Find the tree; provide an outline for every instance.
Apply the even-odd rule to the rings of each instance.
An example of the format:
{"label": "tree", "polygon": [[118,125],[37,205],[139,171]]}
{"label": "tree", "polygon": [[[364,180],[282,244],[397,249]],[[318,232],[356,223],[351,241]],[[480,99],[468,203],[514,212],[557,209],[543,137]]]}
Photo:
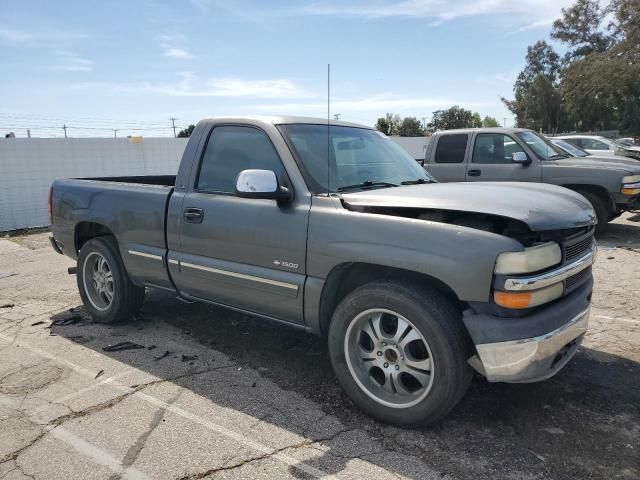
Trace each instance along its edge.
{"label": "tree", "polygon": [[418,137],[424,135],[424,131],[420,122],[417,118],[413,117],[405,117],[402,121],[400,127],[400,136],[411,137]]}
{"label": "tree", "polygon": [[550,45],[543,41],[539,41],[527,48],[525,67],[519,74],[514,85],[514,101],[502,98],[503,102],[516,117],[516,126],[538,130],[542,129],[548,131],[557,130],[561,121],[564,117],[561,112],[561,97],[558,85],[558,76],[560,69],[560,58]]}
{"label": "tree", "polygon": [[493,117],[486,115],[482,121],[482,127],[490,128],[495,127],[499,127],[501,126],[497,119]]}
{"label": "tree", "polygon": [[192,133],[195,128],[195,124],[190,124],[187,128],[182,130],[178,133],[177,137],[184,138],[190,137]]}
{"label": "tree", "polygon": [[602,29],[602,24],[605,17],[609,12],[609,8],[601,8],[599,0],[577,0],[573,6],[561,10],[562,17],[554,22],[551,37],[552,38],[568,45],[569,49],[565,57],[565,61],[583,58],[594,53],[602,53],[610,47],[612,39]]}
{"label": "tree", "polygon": [[461,128],[478,128],[482,126],[482,122],[479,114],[455,105],[446,110],[440,110],[433,112],[431,120],[427,126],[427,130],[431,132],[442,130]]}
{"label": "tree", "polygon": [[378,118],[376,123],[375,128],[380,131],[387,135],[400,135],[400,132],[402,121],[401,117],[397,114],[388,113],[383,117]]}

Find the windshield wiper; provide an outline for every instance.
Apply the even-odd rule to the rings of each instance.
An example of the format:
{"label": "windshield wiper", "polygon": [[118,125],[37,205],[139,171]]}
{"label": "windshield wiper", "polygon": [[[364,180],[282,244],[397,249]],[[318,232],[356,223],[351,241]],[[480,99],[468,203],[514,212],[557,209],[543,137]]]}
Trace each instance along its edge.
{"label": "windshield wiper", "polygon": [[410,180],[402,181],[401,184],[404,185],[411,185],[429,183],[434,183],[432,180],[423,178],[419,178],[415,180]]}
{"label": "windshield wiper", "polygon": [[365,180],[364,182],[356,184],[345,186],[339,187],[337,190],[340,192],[349,190],[360,189],[365,189],[373,187],[396,187],[399,185],[392,183],[386,182],[382,182],[370,180]]}
{"label": "windshield wiper", "polygon": [[561,158],[570,158],[570,155],[568,154],[556,154],[549,157],[548,158],[549,160]]}

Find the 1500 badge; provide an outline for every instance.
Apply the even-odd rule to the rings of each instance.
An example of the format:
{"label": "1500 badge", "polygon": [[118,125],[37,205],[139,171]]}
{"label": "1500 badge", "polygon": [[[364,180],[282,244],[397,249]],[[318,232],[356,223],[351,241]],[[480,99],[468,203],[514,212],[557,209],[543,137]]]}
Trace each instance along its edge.
{"label": "1500 badge", "polygon": [[299,265],[298,263],[287,262],[287,261],[274,260],[273,263],[274,265],[279,266],[286,267],[284,268],[298,269]]}

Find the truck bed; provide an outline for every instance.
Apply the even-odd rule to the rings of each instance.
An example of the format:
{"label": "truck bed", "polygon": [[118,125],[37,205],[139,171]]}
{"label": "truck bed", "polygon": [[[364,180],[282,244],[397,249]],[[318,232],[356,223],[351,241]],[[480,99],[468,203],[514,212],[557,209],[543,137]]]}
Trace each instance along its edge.
{"label": "truck bed", "polygon": [[52,231],[56,239],[60,241],[64,253],[76,259],[78,247],[93,229],[99,228],[102,234],[112,234],[117,238],[121,256],[128,272],[136,284],[144,282],[171,289],[171,284],[164,266],[166,254],[166,233],[165,216],[169,200],[174,188],[176,176],[128,176],[56,180],[52,188]]}

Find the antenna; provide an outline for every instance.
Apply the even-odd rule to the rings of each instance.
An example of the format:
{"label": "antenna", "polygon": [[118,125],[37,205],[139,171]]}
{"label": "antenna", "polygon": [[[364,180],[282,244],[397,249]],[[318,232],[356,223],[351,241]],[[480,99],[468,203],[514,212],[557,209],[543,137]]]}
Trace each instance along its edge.
{"label": "antenna", "polygon": [[331,144],[330,135],[330,63],[327,66],[327,196],[330,196],[330,142]]}

